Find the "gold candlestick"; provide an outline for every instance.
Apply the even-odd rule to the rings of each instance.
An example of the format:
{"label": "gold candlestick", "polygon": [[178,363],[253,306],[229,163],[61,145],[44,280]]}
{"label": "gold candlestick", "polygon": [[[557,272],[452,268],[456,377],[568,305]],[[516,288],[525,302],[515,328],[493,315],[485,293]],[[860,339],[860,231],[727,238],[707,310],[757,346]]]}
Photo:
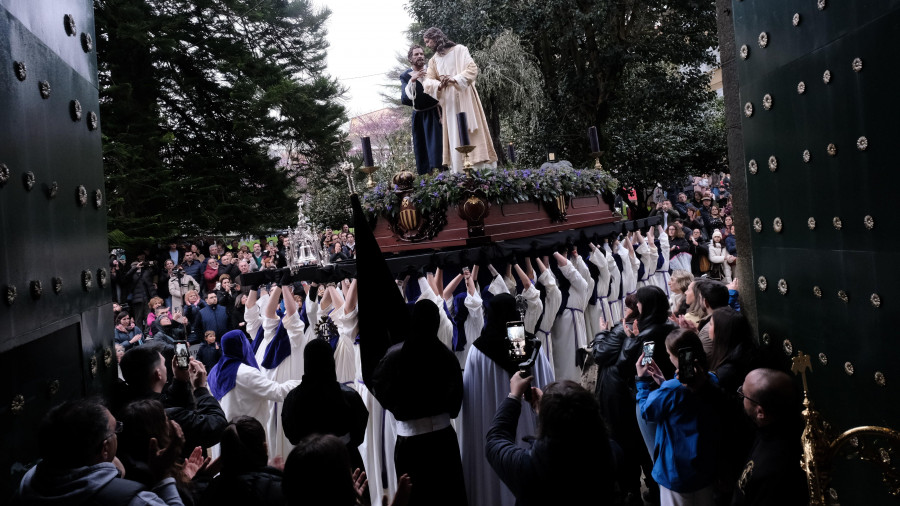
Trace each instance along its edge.
{"label": "gold candlestick", "polygon": [[371,189],[375,187],[375,183],[372,174],[380,168],[376,166],[371,166],[367,167],[363,166],[365,167],[360,167],[360,171],[368,175],[367,182],[367,187]]}
{"label": "gold candlestick", "polygon": [[464,172],[466,173],[467,177],[471,177],[471,173],[473,169],[472,164],[469,159],[469,153],[473,151],[477,147],[473,145],[464,145],[456,147],[457,151],[463,154],[464,158]]}
{"label": "gold candlestick", "polygon": [[597,151],[599,152],[595,152],[591,153],[594,158],[595,158],[595,162],[594,169],[598,170],[602,170],[602,166],[600,162],[600,157],[606,152],[602,151]]}

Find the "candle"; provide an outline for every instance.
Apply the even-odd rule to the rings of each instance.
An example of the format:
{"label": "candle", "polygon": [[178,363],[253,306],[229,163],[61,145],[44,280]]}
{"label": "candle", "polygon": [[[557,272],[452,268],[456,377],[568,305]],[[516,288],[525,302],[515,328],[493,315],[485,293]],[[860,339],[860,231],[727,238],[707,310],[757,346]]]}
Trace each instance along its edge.
{"label": "candle", "polygon": [[589,140],[590,142],[591,152],[594,153],[600,152],[600,146],[597,128],[595,126],[591,126],[588,131]]}
{"label": "candle", "polygon": [[513,143],[509,143],[507,149],[508,158],[510,163],[515,163],[516,159],[515,154]]}
{"label": "candle", "polygon": [[374,165],[372,153],[370,137],[363,137],[362,140],[363,162],[363,167],[373,167]]}
{"label": "candle", "polygon": [[547,154],[548,163],[549,162],[555,162],[556,160],[555,153],[551,151]]}
{"label": "candle", "polygon": [[469,134],[468,130],[466,112],[459,112],[457,115],[457,121],[459,141],[461,146],[471,145],[470,144]]}

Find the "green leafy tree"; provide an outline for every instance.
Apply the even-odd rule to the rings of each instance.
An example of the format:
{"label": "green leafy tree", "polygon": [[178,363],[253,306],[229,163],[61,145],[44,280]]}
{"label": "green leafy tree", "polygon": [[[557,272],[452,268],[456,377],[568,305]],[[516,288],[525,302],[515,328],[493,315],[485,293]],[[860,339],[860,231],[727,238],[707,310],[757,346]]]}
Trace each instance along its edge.
{"label": "green leafy tree", "polygon": [[101,106],[110,231],[133,240],[202,233],[256,233],[291,225],[296,218],[297,180],[306,172],[335,164],[346,147],[338,127],[346,121],[344,107],[337,100],[344,93],[336,81],[324,75],[327,44],[324,24],[329,15],[328,9],[314,9],[310,0],[95,0]]}
{"label": "green leafy tree", "polygon": [[[524,52],[534,55],[543,80],[544,102],[537,112],[538,122],[533,128],[513,112],[504,126],[517,141],[522,160],[539,163],[548,147],[579,165],[591,164],[586,133],[589,126],[596,125],[600,131],[604,167],[611,170],[624,185],[641,190],[654,181],[679,179],[702,165],[706,171],[721,167],[725,152],[724,134],[711,136],[717,142],[698,153],[694,150],[711,137],[702,120],[716,121],[708,112],[714,108],[714,96],[708,90],[707,69],[715,65],[716,31],[714,2],[710,0],[588,0],[502,1],[460,2],[456,0],[410,0],[410,12],[421,27],[438,26],[452,39],[475,49],[484,49],[507,29],[519,36]],[[502,110],[488,109],[487,115],[503,117]],[[666,164],[659,164],[655,154],[666,158]],[[649,156],[647,160],[640,159],[639,152]]]}

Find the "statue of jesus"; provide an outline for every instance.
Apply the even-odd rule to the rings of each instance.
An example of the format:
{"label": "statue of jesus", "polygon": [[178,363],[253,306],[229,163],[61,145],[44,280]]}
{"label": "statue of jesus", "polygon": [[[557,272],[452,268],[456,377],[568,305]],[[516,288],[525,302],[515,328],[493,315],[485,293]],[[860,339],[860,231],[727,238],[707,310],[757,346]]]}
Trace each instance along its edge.
{"label": "statue of jesus", "polygon": [[426,77],[422,83],[426,93],[438,99],[442,108],[443,122],[443,162],[455,172],[463,172],[463,155],[455,150],[460,144],[457,121],[457,113],[466,112],[470,142],[476,149],[470,153],[469,158],[474,168],[496,167],[497,157],[488,128],[487,121],[475,85],[478,69],[467,48],[450,40],[440,29],[433,27],[425,31],[423,36],[426,46],[434,51],[434,56],[430,60]]}

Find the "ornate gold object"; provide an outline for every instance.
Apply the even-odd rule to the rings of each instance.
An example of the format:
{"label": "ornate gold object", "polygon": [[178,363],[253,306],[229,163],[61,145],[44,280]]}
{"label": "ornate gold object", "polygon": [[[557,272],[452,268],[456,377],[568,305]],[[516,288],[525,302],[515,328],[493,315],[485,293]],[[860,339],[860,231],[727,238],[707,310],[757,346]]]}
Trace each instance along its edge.
{"label": "ornate gold object", "polygon": [[464,165],[463,169],[467,176],[467,177],[471,177],[471,172],[473,168],[472,164],[469,158],[469,153],[473,151],[477,147],[473,145],[463,145],[456,148],[457,151],[463,154],[464,160]]}
{"label": "ornate gold object", "polygon": [[[801,438],[803,450],[801,465],[807,476],[810,506],[825,506],[827,493],[831,501],[836,501],[837,493],[830,486],[832,475],[832,467],[839,457],[856,458],[873,463],[881,469],[883,481],[892,495],[896,496],[900,495],[900,473],[896,467],[891,465],[891,451],[900,445],[900,432],[884,427],[870,426],[863,426],[852,428],[833,438],[828,433],[829,426],[814,407],[810,399],[806,373],[811,370],[810,357],[799,351],[797,356],[792,359],[792,372],[801,375],[804,395],[802,414],[805,422],[805,428]],[[848,361],[844,366],[847,374],[852,374],[853,366]],[[882,443],[869,445],[861,438],[870,438]]]}
{"label": "ornate gold object", "polygon": [[[855,369],[852,363],[848,361],[849,362],[845,362],[844,367],[845,373],[850,376],[854,375]],[[857,446],[857,444],[854,439],[851,443],[855,446]]]}
{"label": "ornate gold object", "polygon": [[375,183],[372,174],[380,168],[376,166],[371,167],[360,167],[359,170],[367,175],[367,184],[366,182],[368,188],[375,188]]}
{"label": "ornate gold object", "polygon": [[600,159],[605,152],[603,151],[599,151],[597,152],[592,152],[591,155],[595,158],[595,162],[594,169],[598,170],[602,170],[602,166],[600,160]]}

